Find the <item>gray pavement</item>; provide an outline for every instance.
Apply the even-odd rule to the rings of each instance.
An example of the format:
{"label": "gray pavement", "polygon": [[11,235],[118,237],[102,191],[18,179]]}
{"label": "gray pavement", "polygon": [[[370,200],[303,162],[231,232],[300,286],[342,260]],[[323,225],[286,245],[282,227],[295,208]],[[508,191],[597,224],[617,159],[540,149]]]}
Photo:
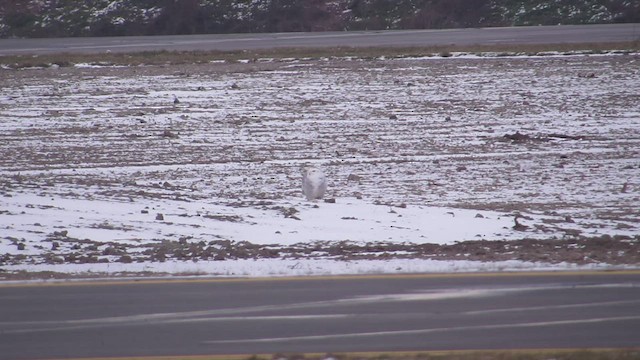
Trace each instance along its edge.
{"label": "gray pavement", "polygon": [[348,277],[284,279],[84,283],[25,286],[0,285],[0,359],[71,358],[76,357],[267,353],[280,352],[319,352],[474,349],[637,347],[640,330],[640,271],[620,273],[492,274],[481,275]]}
{"label": "gray pavement", "polygon": [[205,51],[218,50],[222,51],[264,49],[292,47],[333,47],[340,46],[355,47],[416,46],[455,45],[468,45],[569,43],[637,41],[640,37],[640,24],[604,24],[594,25],[544,26],[431,30],[402,30],[300,33],[222,34],[170,36],[142,36],[120,37],[36,39],[0,39],[0,55],[40,54],[65,52],[74,53],[130,52],[168,50],[181,51],[201,50]]}

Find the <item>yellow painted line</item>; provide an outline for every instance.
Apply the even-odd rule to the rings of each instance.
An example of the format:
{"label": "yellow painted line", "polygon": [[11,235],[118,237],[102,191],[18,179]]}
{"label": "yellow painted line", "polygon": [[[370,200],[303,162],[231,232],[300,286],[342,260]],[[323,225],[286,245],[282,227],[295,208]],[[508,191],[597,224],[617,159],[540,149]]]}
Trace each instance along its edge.
{"label": "yellow painted line", "polygon": [[[640,352],[640,347],[634,347],[632,348],[569,348],[493,349],[447,350],[417,351],[390,351],[368,352],[347,352],[325,353],[295,353],[291,356],[287,356],[288,353],[279,353],[284,358],[323,359],[329,356],[339,359],[352,359],[373,358],[375,359],[400,357],[407,358],[421,358],[437,356],[439,357],[450,356],[454,358],[461,356],[520,355],[537,355],[568,354],[579,352],[607,353],[628,352]],[[159,356],[117,357],[79,358],[64,358],[68,360],[247,360],[251,359],[264,360],[269,360],[274,359],[274,354],[229,354],[227,355],[193,355]],[[50,360],[59,360],[57,359],[47,359]]]}
{"label": "yellow painted line", "polygon": [[211,277],[199,278],[138,278],[134,279],[120,278],[101,278],[76,280],[72,278],[68,280],[16,281],[0,282],[0,288],[15,287],[69,286],[98,286],[131,285],[176,284],[209,283],[271,282],[296,281],[329,281],[352,280],[401,279],[429,279],[452,278],[479,278],[502,277],[556,277],[579,276],[602,276],[625,275],[640,275],[640,269],[635,270],[596,270],[574,271],[492,272],[468,273],[431,273],[397,274],[361,275],[302,276],[280,277],[220,278]]}

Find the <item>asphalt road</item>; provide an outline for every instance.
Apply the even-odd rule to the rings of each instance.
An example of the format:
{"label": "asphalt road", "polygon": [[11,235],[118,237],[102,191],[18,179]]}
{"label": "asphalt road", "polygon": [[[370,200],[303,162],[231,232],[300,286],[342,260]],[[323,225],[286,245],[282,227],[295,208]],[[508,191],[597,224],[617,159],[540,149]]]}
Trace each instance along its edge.
{"label": "asphalt road", "polygon": [[269,353],[280,352],[325,352],[474,349],[640,347],[640,271],[618,273],[438,275],[237,280],[116,282],[24,286],[0,285],[0,359],[71,358],[75,357]]}
{"label": "asphalt road", "polygon": [[0,39],[0,55],[39,54],[65,52],[74,53],[129,52],[165,50],[219,50],[224,51],[292,47],[324,47],[347,46],[354,47],[395,46],[469,45],[563,43],[608,42],[632,41],[640,39],[640,24],[604,24],[599,25],[544,26],[431,30],[364,31],[342,32],[243,34],[221,34],[174,36],[143,36],[121,37],[37,39]]}

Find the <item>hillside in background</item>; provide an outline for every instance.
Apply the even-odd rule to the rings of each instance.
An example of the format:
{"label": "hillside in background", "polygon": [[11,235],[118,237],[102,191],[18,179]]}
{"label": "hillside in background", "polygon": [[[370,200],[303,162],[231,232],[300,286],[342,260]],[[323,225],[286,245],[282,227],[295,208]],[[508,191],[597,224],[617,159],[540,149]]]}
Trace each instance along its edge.
{"label": "hillside in background", "polygon": [[412,29],[536,25],[579,24],[629,22],[640,22],[640,2],[636,0],[535,0],[529,1],[507,0],[332,0],[93,0],[83,1],[61,0],[0,0],[0,37],[52,37],[220,33],[355,30]]}

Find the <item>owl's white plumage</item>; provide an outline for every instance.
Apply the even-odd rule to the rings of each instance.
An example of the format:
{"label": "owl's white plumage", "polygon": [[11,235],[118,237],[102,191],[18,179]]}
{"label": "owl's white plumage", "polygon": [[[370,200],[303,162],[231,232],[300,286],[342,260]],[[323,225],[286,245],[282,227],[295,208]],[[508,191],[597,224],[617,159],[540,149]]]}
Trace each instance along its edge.
{"label": "owl's white plumage", "polygon": [[326,177],[324,173],[318,168],[311,167],[307,168],[303,171],[303,176],[302,189],[305,196],[309,201],[319,199],[321,199],[326,191],[327,187]]}

